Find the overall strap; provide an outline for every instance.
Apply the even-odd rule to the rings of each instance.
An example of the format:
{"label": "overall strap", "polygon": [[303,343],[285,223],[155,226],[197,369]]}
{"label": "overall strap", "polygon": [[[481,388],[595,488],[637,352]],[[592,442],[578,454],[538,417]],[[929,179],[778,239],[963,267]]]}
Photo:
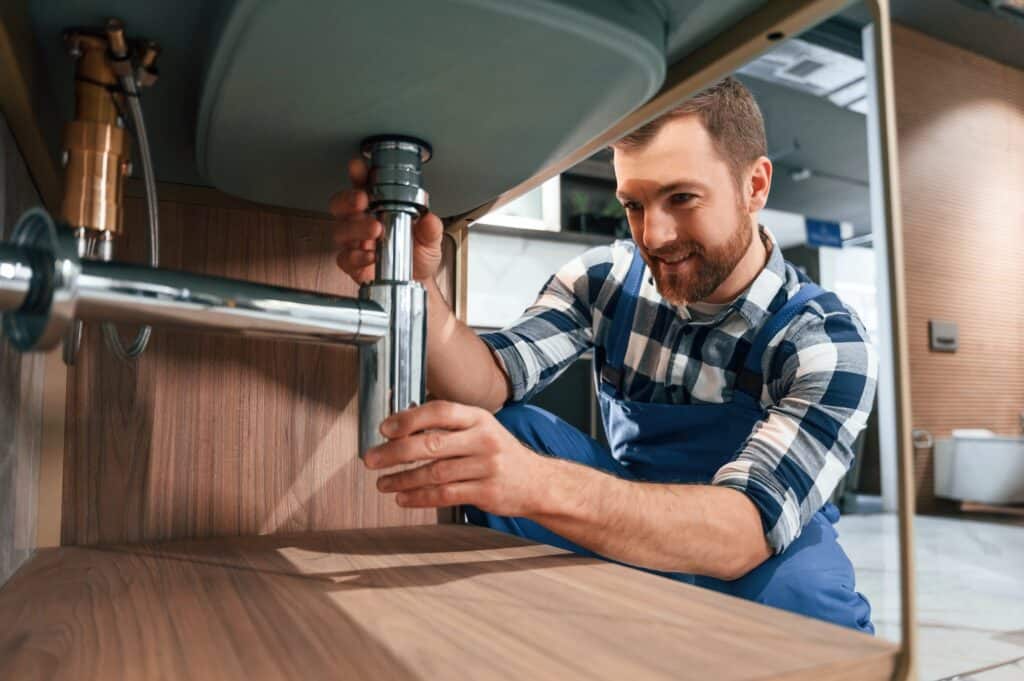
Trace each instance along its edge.
{"label": "overall strap", "polygon": [[606,365],[618,370],[623,366],[640,290],[645,264],[639,253],[639,247],[634,247],[632,259],[627,275],[619,291],[619,296],[614,313],[606,351]]}
{"label": "overall strap", "polygon": [[756,399],[760,398],[763,381],[761,362],[771,340],[781,331],[786,328],[808,303],[827,292],[815,283],[804,283],[794,295],[776,312],[770,317],[755,337],[746,357],[744,367],[737,381],[737,388]]}

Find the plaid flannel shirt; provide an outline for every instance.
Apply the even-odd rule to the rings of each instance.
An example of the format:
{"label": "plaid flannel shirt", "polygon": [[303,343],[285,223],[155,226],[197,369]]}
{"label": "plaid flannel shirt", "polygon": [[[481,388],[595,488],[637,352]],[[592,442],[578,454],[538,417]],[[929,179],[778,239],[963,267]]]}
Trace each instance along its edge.
{"label": "plaid flannel shirt", "polygon": [[[831,292],[813,301],[770,342],[761,362],[765,382],[760,399],[766,414],[731,461],[718,470],[711,483],[745,492],[759,510],[768,542],[777,553],[783,551],[824,504],[852,463],[854,441],[865,425],[874,400],[878,362],[859,318]],[[758,330],[802,285],[795,268],[785,261],[774,239],[767,265],[743,294],[715,315],[703,315],[691,308],[672,306],[658,294],[649,270],[645,271],[625,360],[622,389],[627,400],[675,404],[723,403],[731,400],[737,373]],[[593,348],[602,353],[610,336],[610,320],[635,247],[632,241],[618,241],[611,245],[592,249],[565,265],[548,281],[536,301],[520,319],[504,330],[480,335],[492,349],[511,381],[513,402],[526,401],[548,385],[583,352]]]}

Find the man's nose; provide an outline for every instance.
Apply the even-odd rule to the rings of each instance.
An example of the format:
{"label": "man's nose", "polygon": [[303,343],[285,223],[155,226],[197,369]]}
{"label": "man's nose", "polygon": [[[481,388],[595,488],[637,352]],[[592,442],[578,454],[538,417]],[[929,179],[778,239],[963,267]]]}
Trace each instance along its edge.
{"label": "man's nose", "polygon": [[668,246],[679,240],[675,222],[670,215],[663,211],[657,210],[649,210],[644,212],[644,220],[643,245],[648,252],[655,252]]}

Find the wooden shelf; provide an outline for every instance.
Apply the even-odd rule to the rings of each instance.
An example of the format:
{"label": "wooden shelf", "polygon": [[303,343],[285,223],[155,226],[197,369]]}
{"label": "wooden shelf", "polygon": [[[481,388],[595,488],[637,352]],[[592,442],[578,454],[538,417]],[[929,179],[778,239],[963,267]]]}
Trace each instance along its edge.
{"label": "wooden shelf", "polygon": [[98,547],[67,547],[40,551],[0,591],[0,679],[214,679],[254,681],[286,679],[740,679],[890,679],[897,648],[881,640],[622,567],[565,553],[472,526],[445,525]]}

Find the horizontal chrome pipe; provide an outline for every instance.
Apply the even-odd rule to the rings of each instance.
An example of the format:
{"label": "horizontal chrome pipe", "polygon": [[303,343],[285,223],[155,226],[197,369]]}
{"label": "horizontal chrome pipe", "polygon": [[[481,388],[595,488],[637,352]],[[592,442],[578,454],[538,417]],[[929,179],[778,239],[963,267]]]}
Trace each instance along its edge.
{"label": "horizontal chrome pipe", "polygon": [[33,270],[27,254],[20,248],[8,244],[0,243],[0,312],[8,310],[16,310],[24,304],[30,293]]}
{"label": "horizontal chrome pipe", "polygon": [[262,336],[308,343],[373,345],[390,333],[391,312],[374,300],[338,297],[318,293],[124,263],[80,259],[74,232],[56,225],[45,210],[38,208],[27,211],[15,226],[10,243],[0,243],[0,307],[4,336],[20,351],[49,350],[61,341],[75,320],[145,324],[250,336]]}
{"label": "horizontal chrome pipe", "polygon": [[263,336],[304,342],[362,344],[375,342],[388,334],[389,318],[381,306],[371,301],[337,297],[241,281],[113,262],[83,261],[76,282],[75,316],[79,319],[178,327],[251,336]]}

